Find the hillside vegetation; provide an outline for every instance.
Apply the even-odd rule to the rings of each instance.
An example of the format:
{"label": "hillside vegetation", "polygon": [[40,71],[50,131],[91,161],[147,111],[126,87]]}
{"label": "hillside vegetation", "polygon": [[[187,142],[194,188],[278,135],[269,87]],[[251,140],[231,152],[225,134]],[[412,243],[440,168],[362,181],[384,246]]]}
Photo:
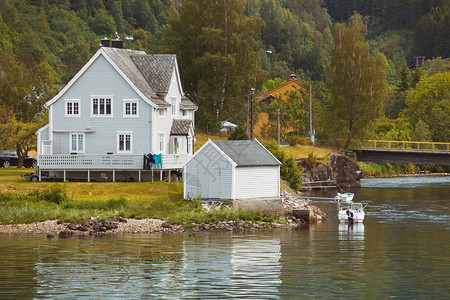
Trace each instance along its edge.
{"label": "hillside vegetation", "polygon": [[[112,1],[96,0],[2,0],[0,6],[0,148],[16,148],[22,157],[35,148],[35,131],[47,122],[47,111],[43,104],[53,97],[80,69],[98,49],[101,38],[122,38],[125,47],[152,53],[177,53],[184,93],[199,106],[196,116],[196,128],[213,133],[218,131],[220,121],[227,120],[243,127],[247,126],[251,87],[255,89],[255,101],[259,91],[266,91],[288,80],[293,71],[303,88],[278,97],[267,109],[270,121],[275,125],[279,108],[283,135],[281,140],[287,140],[292,136],[309,137],[309,99],[311,95],[313,123],[317,139],[339,141],[346,147],[357,145],[364,139],[376,138],[397,140],[450,141],[449,81],[450,53],[448,22],[450,14],[450,3],[445,0],[420,1],[416,0],[383,1],[311,0],[116,0]],[[276,139],[276,131],[270,130],[264,138]],[[255,115],[261,108],[255,105]]]}

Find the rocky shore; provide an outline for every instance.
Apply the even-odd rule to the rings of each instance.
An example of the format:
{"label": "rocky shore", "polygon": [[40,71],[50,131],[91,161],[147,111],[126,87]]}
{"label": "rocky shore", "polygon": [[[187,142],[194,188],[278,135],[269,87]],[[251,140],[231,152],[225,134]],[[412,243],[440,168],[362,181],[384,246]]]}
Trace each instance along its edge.
{"label": "rocky shore", "polygon": [[[289,228],[304,223],[302,220],[294,217],[289,213],[293,210],[313,210],[318,222],[322,220],[327,216],[321,211],[317,207],[310,205],[310,201],[292,195],[290,192],[282,192],[283,205],[286,213],[285,217],[272,224],[266,224],[261,222],[233,221],[224,220],[214,223],[173,225],[163,220],[155,219],[126,219],[121,217],[100,221],[95,216],[80,224],[60,224],[55,220],[25,224],[0,225],[0,234],[23,235],[44,235],[50,238],[56,237],[63,238],[80,235],[124,234],[151,233],[164,233],[187,232],[191,233],[207,231],[236,231],[257,230],[275,228]],[[203,204],[204,210],[215,209],[208,204]]]}

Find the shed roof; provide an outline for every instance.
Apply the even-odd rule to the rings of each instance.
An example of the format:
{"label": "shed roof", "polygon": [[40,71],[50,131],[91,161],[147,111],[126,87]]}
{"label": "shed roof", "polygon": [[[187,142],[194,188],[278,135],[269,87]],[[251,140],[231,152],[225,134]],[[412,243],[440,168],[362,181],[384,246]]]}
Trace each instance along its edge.
{"label": "shed roof", "polygon": [[231,160],[235,162],[237,167],[258,166],[278,166],[282,164],[263,146],[256,140],[231,140],[229,141],[212,141],[216,146],[220,148]]}

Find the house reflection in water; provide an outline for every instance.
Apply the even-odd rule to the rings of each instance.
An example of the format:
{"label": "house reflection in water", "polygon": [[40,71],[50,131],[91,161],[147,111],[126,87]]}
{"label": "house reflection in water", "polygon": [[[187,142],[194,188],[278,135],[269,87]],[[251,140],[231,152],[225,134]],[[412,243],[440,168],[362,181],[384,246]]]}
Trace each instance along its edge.
{"label": "house reflection in water", "polygon": [[266,238],[259,236],[237,235],[219,241],[216,236],[211,239],[202,237],[184,241],[184,267],[180,278],[184,278],[184,282],[182,298],[199,297],[237,297],[244,298],[259,295],[263,298],[277,297],[281,283],[281,267],[280,263],[281,251],[280,239],[274,237]]}

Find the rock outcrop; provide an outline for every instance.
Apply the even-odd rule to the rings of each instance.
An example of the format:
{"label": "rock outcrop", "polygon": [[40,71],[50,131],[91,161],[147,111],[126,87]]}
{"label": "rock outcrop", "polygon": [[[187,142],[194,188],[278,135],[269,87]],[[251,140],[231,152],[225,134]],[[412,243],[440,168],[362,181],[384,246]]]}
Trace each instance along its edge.
{"label": "rock outcrop", "polygon": [[338,186],[343,189],[355,188],[356,187],[361,187],[360,180],[363,176],[363,173],[357,164],[355,160],[337,152],[332,152],[329,157],[329,163],[325,164],[320,163],[308,169],[303,159],[297,162],[303,169],[303,177],[304,189],[313,186],[312,182],[321,182],[319,186]]}

